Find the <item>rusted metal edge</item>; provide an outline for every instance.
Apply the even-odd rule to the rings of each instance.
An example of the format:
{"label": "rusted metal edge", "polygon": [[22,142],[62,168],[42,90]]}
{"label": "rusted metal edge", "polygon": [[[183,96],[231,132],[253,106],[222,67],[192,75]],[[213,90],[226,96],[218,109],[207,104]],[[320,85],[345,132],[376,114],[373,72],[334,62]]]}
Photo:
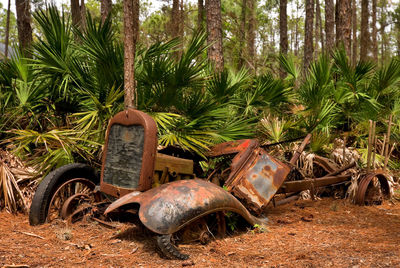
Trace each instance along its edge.
{"label": "rusted metal edge", "polygon": [[376,172],[368,173],[360,179],[358,185],[358,189],[355,198],[355,203],[359,205],[364,205],[365,203],[365,195],[369,185],[374,177],[375,177],[379,180],[383,194],[387,196],[385,197],[390,197],[390,187],[387,176],[389,175],[383,171],[378,171]]}
{"label": "rusted metal edge", "polygon": [[351,174],[344,174],[346,175],[332,176],[327,176],[319,178],[313,179],[308,179],[296,181],[284,182],[280,189],[279,189],[278,193],[286,193],[297,192],[310,189],[313,187],[320,187],[338,183],[348,180],[351,176]]}
{"label": "rusted metal edge", "polygon": [[[316,155],[315,154],[313,161],[313,162],[321,167],[327,172],[329,173],[333,173],[338,170],[338,166],[333,162],[330,159]],[[337,172],[336,174],[338,174]]]}
{"label": "rusted metal edge", "polygon": [[290,160],[290,163],[294,165],[297,161],[301,154],[304,150],[307,144],[309,143],[312,136],[309,132],[305,138]]}
{"label": "rusted metal edge", "polygon": [[227,155],[235,154],[243,151],[247,149],[248,148],[255,148],[259,146],[259,144],[258,140],[252,139],[243,139],[241,140],[231,141],[218,144],[212,147],[208,153],[207,154],[208,157],[217,157]]}

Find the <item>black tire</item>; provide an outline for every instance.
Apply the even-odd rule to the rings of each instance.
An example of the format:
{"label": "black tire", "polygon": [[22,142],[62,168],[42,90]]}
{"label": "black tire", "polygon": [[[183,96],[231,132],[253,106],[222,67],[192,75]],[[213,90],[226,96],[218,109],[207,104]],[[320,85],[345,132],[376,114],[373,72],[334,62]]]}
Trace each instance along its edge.
{"label": "black tire", "polygon": [[46,222],[49,206],[53,196],[55,193],[58,187],[69,180],[76,178],[83,178],[89,180],[96,185],[100,184],[99,183],[100,179],[96,171],[91,167],[85,164],[73,163],[61,167],[55,170],[50,173],[42,180],[37,189],[33,198],[29,214],[29,221],[30,225],[37,225],[42,224]]}
{"label": "black tire", "polygon": [[187,260],[190,256],[182,253],[181,253],[177,247],[171,243],[171,234],[167,234],[169,235],[161,235],[157,236],[157,244],[162,253],[166,258],[170,259],[174,259]]}

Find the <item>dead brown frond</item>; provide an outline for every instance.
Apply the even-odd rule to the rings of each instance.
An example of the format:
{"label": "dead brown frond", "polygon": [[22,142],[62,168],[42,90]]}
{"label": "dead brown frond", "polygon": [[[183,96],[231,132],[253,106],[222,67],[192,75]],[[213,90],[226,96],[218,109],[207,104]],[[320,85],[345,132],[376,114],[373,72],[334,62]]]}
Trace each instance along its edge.
{"label": "dead brown frond", "polygon": [[[6,151],[0,149],[0,209],[5,208],[8,212],[14,213],[18,211],[26,212],[28,207],[31,195],[28,195],[29,191],[25,191],[26,188],[32,188],[31,181],[33,177],[34,171],[32,168],[25,167],[25,166],[17,157],[10,153]],[[31,185],[31,187],[26,187],[22,191],[20,185]]]}

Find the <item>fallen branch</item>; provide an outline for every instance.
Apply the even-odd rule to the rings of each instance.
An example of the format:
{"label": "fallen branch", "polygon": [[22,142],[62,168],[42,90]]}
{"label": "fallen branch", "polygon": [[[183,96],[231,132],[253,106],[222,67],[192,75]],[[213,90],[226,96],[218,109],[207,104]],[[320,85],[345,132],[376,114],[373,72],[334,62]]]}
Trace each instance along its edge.
{"label": "fallen branch", "polygon": [[12,264],[13,265],[5,265],[1,267],[4,268],[29,268],[29,265],[23,265],[25,264],[20,265],[16,265]]}
{"label": "fallen branch", "polygon": [[14,229],[14,233],[15,232],[27,235],[33,237],[35,237],[41,239],[45,239],[44,237],[31,233],[19,231],[15,231]]}

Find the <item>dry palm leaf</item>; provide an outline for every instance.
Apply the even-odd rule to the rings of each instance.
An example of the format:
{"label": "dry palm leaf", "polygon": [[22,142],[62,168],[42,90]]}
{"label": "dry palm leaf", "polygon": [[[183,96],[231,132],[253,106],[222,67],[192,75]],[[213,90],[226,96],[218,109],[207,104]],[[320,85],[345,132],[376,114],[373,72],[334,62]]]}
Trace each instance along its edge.
{"label": "dry palm leaf", "polygon": [[[31,192],[33,188],[31,181],[34,173],[34,169],[25,166],[17,157],[10,153],[6,151],[0,149],[0,209],[4,208],[8,211],[14,213],[18,211],[27,212],[27,203],[29,203],[32,196]],[[28,185],[24,190],[19,189],[21,184]]]}
{"label": "dry palm leaf", "polygon": [[6,164],[0,161],[0,203],[7,211],[12,212],[17,212],[19,207],[24,211],[28,210],[27,209],[24,196],[19,188],[17,181],[15,177]]}
{"label": "dry palm leaf", "polygon": [[360,155],[356,149],[351,147],[346,147],[344,151],[344,158],[343,155],[343,140],[341,139],[336,138],[334,142],[334,149],[331,154],[331,159],[336,163],[341,166],[343,166],[346,162],[346,164],[350,163],[355,162],[357,163],[360,158]]}

